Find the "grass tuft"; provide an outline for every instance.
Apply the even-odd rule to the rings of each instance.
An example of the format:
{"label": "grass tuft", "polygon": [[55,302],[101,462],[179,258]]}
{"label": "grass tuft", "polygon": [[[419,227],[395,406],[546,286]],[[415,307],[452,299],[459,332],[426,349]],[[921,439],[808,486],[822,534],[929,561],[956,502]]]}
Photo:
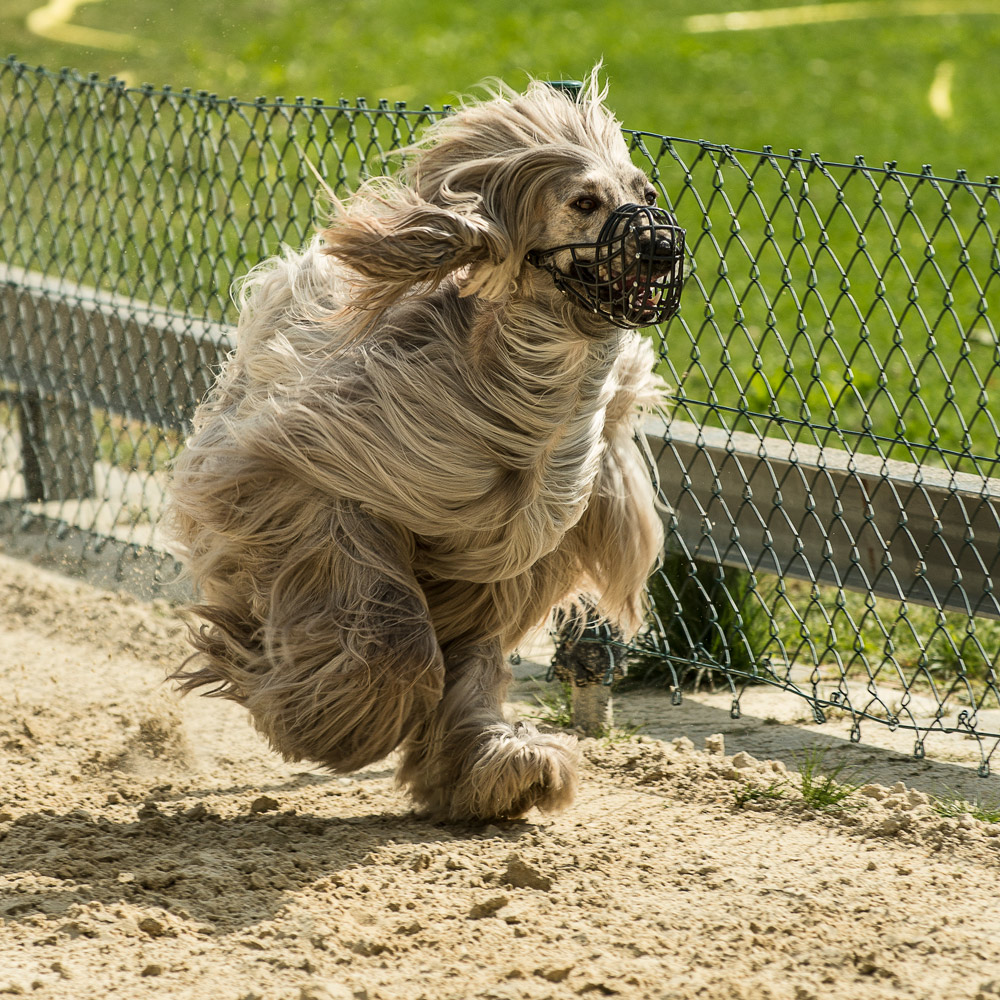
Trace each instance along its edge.
{"label": "grass tuft", "polygon": [[569,729],[573,727],[572,696],[572,685],[568,682],[557,682],[545,685],[533,681],[536,691],[531,694],[537,708],[532,712],[526,713],[529,718],[537,722],[557,727]]}
{"label": "grass tuft", "polygon": [[605,729],[599,736],[604,746],[608,747],[633,740],[640,735],[642,730],[645,728],[645,724],[638,724],[636,725],[612,726]]}
{"label": "grass tuft", "polygon": [[832,767],[824,767],[825,751],[819,748],[811,748],[804,753],[799,764],[799,789],[806,805],[817,810],[826,810],[843,807],[847,800],[856,793],[864,782],[855,782],[843,780],[842,776],[851,771],[846,764],[839,764]]}
{"label": "grass tuft", "polygon": [[[524,714],[537,723],[564,729],[574,729],[572,702],[573,685],[569,682],[558,681],[554,683],[543,685],[536,681],[532,681],[536,690],[531,694],[537,708]],[[601,730],[597,735],[606,747],[633,740],[645,727],[645,723],[634,725],[612,725]]]}
{"label": "grass tuft", "polygon": [[744,808],[749,802],[762,801],[776,801],[784,798],[787,790],[785,781],[776,780],[765,786],[746,784],[733,790],[737,808]]}
{"label": "grass tuft", "polygon": [[986,823],[1000,823],[1000,802],[995,802],[988,804],[977,796],[974,800],[966,800],[957,795],[951,795],[936,797],[932,800],[931,809],[942,817],[957,818],[967,815]]}

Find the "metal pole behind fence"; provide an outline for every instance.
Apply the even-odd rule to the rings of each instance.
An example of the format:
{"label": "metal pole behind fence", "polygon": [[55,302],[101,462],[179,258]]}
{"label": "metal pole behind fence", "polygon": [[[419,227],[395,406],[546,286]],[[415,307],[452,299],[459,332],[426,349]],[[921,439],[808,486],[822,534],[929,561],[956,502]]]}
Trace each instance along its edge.
{"label": "metal pole behind fence", "polygon": [[570,80],[561,80],[559,81],[546,81],[549,86],[565,94],[575,101],[579,101],[583,86],[582,81]]}
{"label": "metal pole behind fence", "polygon": [[96,450],[96,443],[91,409],[68,398],[45,398],[32,393],[22,393],[17,398],[16,409],[21,440],[22,470],[25,482],[26,499],[30,502],[59,501],[92,496],[95,489],[93,468]]}
{"label": "metal pole behind fence", "polygon": [[551,672],[554,679],[571,685],[571,708],[573,725],[589,737],[608,734],[613,722],[613,710],[610,684],[614,677],[622,675],[621,660],[614,643],[619,637],[611,626],[602,622],[595,611],[588,609],[584,626],[580,630],[578,621],[568,620],[561,623],[558,631]]}

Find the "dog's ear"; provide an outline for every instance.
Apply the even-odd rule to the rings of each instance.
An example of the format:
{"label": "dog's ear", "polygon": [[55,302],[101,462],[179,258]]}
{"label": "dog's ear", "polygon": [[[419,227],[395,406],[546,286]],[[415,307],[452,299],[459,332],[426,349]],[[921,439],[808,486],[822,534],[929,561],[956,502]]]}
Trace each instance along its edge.
{"label": "dog's ear", "polygon": [[340,205],[332,223],[322,233],[324,251],[338,258],[359,276],[352,305],[365,309],[382,309],[390,305],[414,286],[422,285],[433,288],[452,272],[503,258],[505,251],[489,223],[477,210],[479,198],[457,198],[447,205],[432,204],[407,187],[384,179],[365,186],[349,203]]}
{"label": "dog's ear", "polygon": [[461,294],[498,300],[516,292],[529,250],[536,248],[544,230],[545,204],[548,191],[557,188],[564,178],[580,171],[584,155],[578,147],[556,142],[517,148],[516,136],[497,135],[489,104],[469,113],[467,126],[447,125],[454,134],[423,152],[410,170],[411,185],[427,202],[447,206],[461,198],[475,199],[475,213],[483,225],[483,239],[489,244],[489,253],[468,261],[469,267],[461,282]]}

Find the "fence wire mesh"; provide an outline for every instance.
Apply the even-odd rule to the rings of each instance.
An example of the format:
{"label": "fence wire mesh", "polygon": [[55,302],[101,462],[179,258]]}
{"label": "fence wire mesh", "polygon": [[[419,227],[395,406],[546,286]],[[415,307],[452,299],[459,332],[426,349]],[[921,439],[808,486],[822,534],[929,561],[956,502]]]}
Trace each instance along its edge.
{"label": "fence wire mesh", "polygon": [[[656,336],[664,372],[676,388],[671,407],[646,429],[670,514],[665,564],[650,582],[653,611],[649,628],[626,650],[613,635],[595,633],[591,669],[609,678],[624,659],[635,676],[682,690],[703,683],[728,685],[735,715],[747,684],[767,683],[802,695],[820,720],[832,710],[849,715],[854,739],[866,719],[912,731],[918,756],[929,733],[957,732],[978,739],[984,775],[1000,740],[1000,605],[992,583],[1000,554],[1000,438],[992,395],[1000,370],[996,315],[1000,300],[1000,183],[864,163],[832,163],[798,151],[749,150],[626,130],[635,161],[646,169],[688,233],[690,272],[680,313]],[[173,571],[155,529],[166,475],[196,405],[230,347],[232,281],[283,244],[303,244],[325,212],[312,166],[339,195],[399,162],[391,155],[447,110],[357,102],[240,101],[188,90],[156,89],[30,68],[10,57],[0,65],[0,529],[8,547],[40,543],[78,566],[99,564],[166,588]]]}

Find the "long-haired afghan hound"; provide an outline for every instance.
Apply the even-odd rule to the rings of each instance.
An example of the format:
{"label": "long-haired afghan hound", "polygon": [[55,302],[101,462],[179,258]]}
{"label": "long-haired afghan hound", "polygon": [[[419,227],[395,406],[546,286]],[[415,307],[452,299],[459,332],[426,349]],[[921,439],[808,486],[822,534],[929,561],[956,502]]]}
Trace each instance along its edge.
{"label": "long-haired afghan hound", "polygon": [[236,349],[196,415],[193,433],[174,470],[167,527],[196,587],[195,661],[177,672],[184,691],[202,688],[245,704],[258,728],[287,759],[308,759],[341,773],[359,769],[400,748],[399,780],[431,815],[447,820],[505,818],[568,806],[575,790],[577,750],[573,736],[543,733],[503,715],[508,653],[556,609],[586,604],[631,635],[643,619],[643,587],[664,541],[649,470],[633,438],[642,412],[663,398],[651,347],[634,331],[674,312],[681,279],[683,236],[630,156],[594,70],[578,101],[537,80],[521,95],[500,88],[430,127],[396,177],[366,182],[307,249],[267,261],[244,281]]}

